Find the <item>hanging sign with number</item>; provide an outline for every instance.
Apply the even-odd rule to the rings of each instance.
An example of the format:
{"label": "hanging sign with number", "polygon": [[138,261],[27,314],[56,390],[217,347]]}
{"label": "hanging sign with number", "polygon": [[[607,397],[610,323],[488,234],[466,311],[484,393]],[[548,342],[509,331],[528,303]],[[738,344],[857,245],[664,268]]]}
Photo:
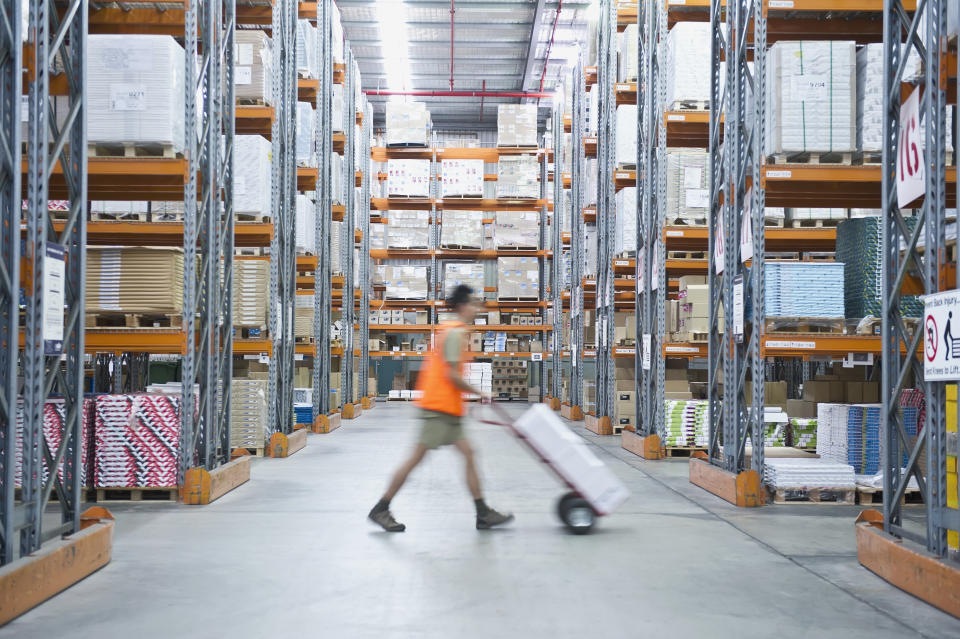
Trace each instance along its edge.
{"label": "hanging sign with number", "polygon": [[715,271],[718,275],[723,272],[725,259],[725,245],[724,228],[722,210],[718,218],[714,247],[714,261]]}
{"label": "hanging sign with number", "polygon": [[742,217],[740,240],[740,259],[742,263],[745,263],[753,257],[754,250],[752,232],[752,202],[753,194],[752,189],[746,193]]}
{"label": "hanging sign with number", "polygon": [[922,137],[924,133],[920,126],[919,109],[920,90],[918,86],[911,94],[901,108],[900,119],[900,129],[896,170],[898,208],[904,208],[917,198],[925,194],[924,163],[923,152],[921,148]]}
{"label": "hanging sign with number", "polygon": [[654,246],[653,255],[651,265],[651,274],[650,289],[651,291],[658,290],[660,275],[660,263],[661,259],[659,243],[655,243]]}

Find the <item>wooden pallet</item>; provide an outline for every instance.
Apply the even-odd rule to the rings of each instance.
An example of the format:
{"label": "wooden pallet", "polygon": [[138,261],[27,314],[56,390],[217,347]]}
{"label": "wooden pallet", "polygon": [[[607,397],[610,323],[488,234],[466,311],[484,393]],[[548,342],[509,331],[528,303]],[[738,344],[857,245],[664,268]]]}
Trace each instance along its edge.
{"label": "wooden pallet", "polygon": [[497,145],[496,149],[513,150],[529,150],[533,151],[540,149],[535,145],[530,146],[524,145]]}
{"label": "wooden pallet", "polygon": [[882,152],[862,152],[862,151],[857,154],[857,159],[861,165],[877,165],[882,163]]}
{"label": "wooden pallet", "polygon": [[237,451],[242,450],[246,451],[252,456],[259,457],[263,457],[265,452],[265,447],[244,447],[242,446],[233,448],[233,451]]}
{"label": "wooden pallet", "polygon": [[823,164],[846,165],[852,165],[855,153],[851,152],[799,152],[795,153],[782,153],[774,155],[768,159],[774,164]]}
{"label": "wooden pallet", "polygon": [[99,313],[86,315],[85,322],[86,327],[119,328],[182,328],[182,315],[175,314]]}
{"label": "wooden pallet", "polygon": [[666,254],[668,259],[691,260],[699,260],[706,259],[706,252],[702,251],[696,251],[692,252],[686,251],[670,251]]}
{"label": "wooden pallet", "polygon": [[[856,490],[857,496],[857,503],[864,505],[882,505],[883,501],[883,493],[882,489],[860,487],[858,486]],[[915,505],[923,503],[923,497],[921,491],[914,489],[908,489],[904,494],[900,502],[901,505]]]}
{"label": "wooden pallet", "polygon": [[451,199],[474,200],[478,200],[483,199],[483,194],[477,195],[443,195],[442,199]]}
{"label": "wooden pallet", "polygon": [[271,219],[270,216],[267,216],[259,214],[235,213],[235,220],[239,222],[269,223]]}
{"label": "wooden pallet", "polygon": [[667,110],[674,111],[709,111],[709,100],[677,100],[670,104]]}
{"label": "wooden pallet", "polygon": [[534,251],[539,250],[536,246],[527,246],[523,247],[519,246],[497,246],[496,249],[498,251],[504,251],[508,252],[515,251],[519,252],[522,251]]}
{"label": "wooden pallet", "polygon": [[146,212],[139,212],[135,213],[131,212],[123,213],[92,212],[89,217],[93,221],[104,221],[145,222],[149,221],[150,214]]}
{"label": "wooden pallet", "polygon": [[709,333],[683,332],[672,333],[672,341],[684,343],[707,343],[709,340]]}
{"label": "wooden pallet", "polygon": [[239,339],[265,339],[268,335],[267,327],[263,326],[264,327],[235,327],[239,329],[239,333],[236,337]]}
{"label": "wooden pallet", "polygon": [[783,228],[785,221],[784,217],[768,216],[764,216],[764,226],[774,228]]}
{"label": "wooden pallet", "polygon": [[303,336],[296,336],[295,339],[295,343],[300,344],[314,344],[315,340],[313,337]]}
{"label": "wooden pallet", "polygon": [[236,98],[236,104],[239,106],[269,106],[266,101],[262,98],[248,97],[243,98]]}
{"label": "wooden pallet", "polygon": [[708,225],[708,221],[707,218],[680,217],[675,216],[666,219],[666,225],[671,226],[682,226],[703,227]]}
{"label": "wooden pallet", "polygon": [[269,247],[244,247],[235,249],[235,256],[245,256],[254,257],[269,256]]}
{"label": "wooden pallet", "polygon": [[779,504],[819,504],[842,505],[854,505],[856,501],[856,490],[852,488],[801,488],[787,489],[783,488],[771,490],[772,503]]}
{"label": "wooden pallet", "polygon": [[845,334],[845,320],[841,318],[815,318],[793,317],[767,317],[765,325],[766,331],[780,333],[808,333]]}
{"label": "wooden pallet", "polygon": [[427,144],[417,143],[390,143],[385,146],[388,148],[427,148]]}
{"label": "wooden pallet", "polygon": [[805,252],[802,261],[807,262],[835,262],[835,253],[831,252]]}
{"label": "wooden pallet", "polygon": [[693,457],[696,452],[706,452],[707,448],[705,447],[691,447],[667,446],[665,449],[667,458],[688,458]]}
{"label": "wooden pallet", "polygon": [[534,297],[498,297],[498,301],[504,303],[510,303],[535,302],[540,301],[538,297],[532,296]]}
{"label": "wooden pallet", "polygon": [[111,487],[99,488],[96,489],[96,502],[115,501],[178,501],[178,487]]}
{"label": "wooden pallet", "polygon": [[470,245],[449,244],[447,245],[441,245],[441,250],[468,250],[477,251],[482,250],[480,246]]}
{"label": "wooden pallet", "polygon": [[182,157],[182,152],[177,152],[172,144],[124,142],[120,143],[88,143],[88,157],[156,157],[170,159]]}
{"label": "wooden pallet", "polygon": [[620,163],[616,165],[615,171],[635,171],[637,166],[636,163]]}
{"label": "wooden pallet", "polygon": [[846,220],[846,218],[802,218],[798,219],[790,219],[790,228],[831,228],[835,227],[840,223]]}

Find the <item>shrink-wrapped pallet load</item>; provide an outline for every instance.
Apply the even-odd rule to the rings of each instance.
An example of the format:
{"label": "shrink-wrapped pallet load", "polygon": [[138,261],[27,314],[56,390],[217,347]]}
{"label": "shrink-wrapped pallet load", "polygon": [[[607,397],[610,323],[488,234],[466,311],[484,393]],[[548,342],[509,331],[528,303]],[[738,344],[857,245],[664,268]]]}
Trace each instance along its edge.
{"label": "shrink-wrapped pallet load", "polygon": [[390,159],[387,163],[387,185],[388,197],[429,197],[431,184],[430,173],[430,160],[416,160]]}
{"label": "shrink-wrapped pallet load", "polygon": [[619,105],[616,110],[616,128],[615,159],[617,166],[626,167],[636,167],[638,150],[637,141],[637,105]]}
{"label": "shrink-wrapped pallet load", "polygon": [[271,163],[272,147],[271,143],[260,135],[236,135],[234,141],[234,214],[254,217],[257,222],[260,218],[271,217],[272,205],[272,167]]}
{"label": "shrink-wrapped pallet load", "polygon": [[386,104],[386,146],[427,146],[429,142],[429,134],[432,126],[430,114],[423,102],[395,102],[391,101]]}
{"label": "shrink-wrapped pallet load", "polygon": [[304,102],[297,102],[296,154],[297,164],[301,166],[317,166],[317,160],[315,156],[316,146],[316,121],[315,110],[311,104]]}
{"label": "shrink-wrapped pallet load", "polygon": [[185,67],[184,50],[172,37],[164,35],[89,35],[88,40],[87,65],[89,70],[86,96],[87,140],[89,144],[123,144],[160,145],[165,151],[182,152],[185,144],[184,112],[185,90]]}
{"label": "shrink-wrapped pallet load", "polygon": [[405,249],[428,248],[430,243],[430,212],[422,210],[396,210],[389,212],[389,222],[386,226],[387,240],[387,248],[394,249]]}
{"label": "shrink-wrapped pallet load", "polygon": [[539,270],[538,257],[500,257],[497,261],[497,285],[498,299],[539,299]]}
{"label": "shrink-wrapped pallet load", "polygon": [[537,138],[537,108],[535,104],[499,104],[498,109],[498,128],[497,147],[538,147]]}
{"label": "shrink-wrapped pallet load", "polygon": [[483,232],[483,212],[476,211],[445,210],[443,213],[441,229],[441,246],[447,248],[471,248],[478,249],[482,248]]}
{"label": "shrink-wrapped pallet load", "polygon": [[378,276],[385,286],[385,299],[411,299],[422,300],[427,298],[427,268],[423,266],[381,266],[377,266]]}
{"label": "shrink-wrapped pallet load", "polygon": [[296,28],[296,61],[298,76],[305,78],[319,78],[319,47],[317,30],[309,20],[298,20]]}
{"label": "shrink-wrapped pallet load", "polygon": [[483,296],[485,284],[485,271],[484,264],[480,263],[451,263],[447,262],[444,267],[444,286],[445,296],[451,295],[456,286],[463,284],[468,286],[473,289],[475,295],[479,297]]}
{"label": "shrink-wrapped pallet load", "polygon": [[539,244],[539,220],[540,214],[535,212],[499,211],[495,215],[496,222],[494,238],[496,248],[537,248]]}
{"label": "shrink-wrapped pallet load", "polygon": [[329,256],[331,268],[331,273],[343,275],[342,266],[341,247],[343,243],[342,237],[343,229],[343,223],[339,221],[332,221],[331,226]]}
{"label": "shrink-wrapped pallet load", "polygon": [[623,82],[637,81],[638,77],[638,25],[635,23],[629,23],[623,32],[618,35],[619,64],[618,65],[618,81]]}
{"label": "shrink-wrapped pallet load", "polygon": [[331,198],[332,204],[338,205],[345,204],[344,179],[343,172],[344,163],[342,154],[337,153],[332,153],[330,157],[332,158],[331,179]]}
{"label": "shrink-wrapped pallet load", "polygon": [[337,133],[341,133],[345,132],[345,128],[344,109],[343,86],[338,83],[333,86],[332,109],[331,124],[333,132]]}
{"label": "shrink-wrapped pallet load", "polygon": [[828,320],[844,318],[844,264],[839,262],[775,262],[767,261],[764,268],[765,284],[765,314],[769,321],[778,318],[802,318],[807,320],[820,319]]}
{"label": "shrink-wrapped pallet load", "polygon": [[147,248],[143,247],[99,248],[89,247],[87,251],[87,259],[85,279],[85,312],[89,314],[138,314],[179,315],[183,308],[183,251],[179,248]]}
{"label": "shrink-wrapped pallet load", "polygon": [[294,325],[294,332],[295,338],[310,338],[314,337],[314,298],[313,294],[303,295],[297,294],[295,302]]}
{"label": "shrink-wrapped pallet load", "polygon": [[498,163],[498,179],[496,185],[496,196],[500,199],[537,199],[540,195],[539,172],[539,163],[536,155],[511,155],[500,157]]}
{"label": "shrink-wrapped pallet load", "polygon": [[248,328],[265,329],[268,321],[267,316],[270,292],[270,262],[263,259],[235,259],[233,269],[233,326],[239,328]]}
{"label": "shrink-wrapped pallet load", "polygon": [[679,220],[691,224],[705,224],[709,209],[709,157],[707,153],[693,148],[668,152],[667,159],[666,222],[672,224]]}
{"label": "shrink-wrapped pallet load", "polygon": [[665,105],[666,109],[701,109],[708,108],[710,99],[711,39],[709,22],[680,22],[671,28],[667,37],[665,66],[666,70]]}
{"label": "shrink-wrapped pallet load", "polygon": [[443,159],[441,163],[441,197],[479,197],[483,196],[484,176],[484,160]]}
{"label": "shrink-wrapped pallet load", "polygon": [[297,253],[317,254],[316,245],[316,205],[310,198],[302,194],[296,194],[295,240]]}
{"label": "shrink-wrapped pallet load", "polygon": [[261,30],[236,30],[235,35],[234,82],[234,95],[238,104],[248,103],[269,105],[274,103],[272,91],[273,72],[271,39]]}
{"label": "shrink-wrapped pallet load", "polygon": [[854,41],[779,41],[770,48],[768,56],[766,86],[767,93],[766,108],[767,129],[765,155],[811,152],[850,152],[856,149],[856,77],[857,61]]}
{"label": "shrink-wrapped pallet load", "polygon": [[617,192],[615,198],[616,210],[615,223],[616,221],[615,251],[616,255],[629,254],[635,254],[636,248],[638,211],[637,206],[637,187],[626,187]]}
{"label": "shrink-wrapped pallet load", "polygon": [[96,397],[94,435],[95,460],[94,469],[94,485],[99,488],[118,487],[177,487],[181,435],[181,399],[180,395],[119,394],[115,395],[100,395]]}

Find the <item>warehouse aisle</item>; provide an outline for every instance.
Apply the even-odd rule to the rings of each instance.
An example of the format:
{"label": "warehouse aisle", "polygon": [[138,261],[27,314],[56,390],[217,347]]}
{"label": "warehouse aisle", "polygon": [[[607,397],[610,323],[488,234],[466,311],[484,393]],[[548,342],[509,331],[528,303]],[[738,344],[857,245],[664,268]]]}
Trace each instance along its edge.
{"label": "warehouse aisle", "polygon": [[[384,404],[328,436],[311,435],[307,448],[286,460],[257,459],[251,482],[205,509],[149,504],[115,506],[117,529],[112,564],[0,630],[0,637],[256,637],[319,636],[348,639],[422,637],[765,637],[960,637],[960,623],[893,588],[856,565],[852,523],[856,509],[796,507],[741,512],[689,485],[684,462],[644,463],[618,448],[618,440],[589,437],[599,454],[628,485],[634,496],[591,537],[573,537],[561,532],[552,512],[560,485],[519,443],[497,427],[472,424],[490,504],[518,514],[513,528],[482,533],[473,529],[473,507],[461,479],[461,464],[452,450],[435,452],[394,502],[394,512],[409,528],[403,535],[388,535],[368,524],[364,517],[415,433],[414,409],[408,404]],[[912,621],[908,628],[886,614],[893,609]]]}

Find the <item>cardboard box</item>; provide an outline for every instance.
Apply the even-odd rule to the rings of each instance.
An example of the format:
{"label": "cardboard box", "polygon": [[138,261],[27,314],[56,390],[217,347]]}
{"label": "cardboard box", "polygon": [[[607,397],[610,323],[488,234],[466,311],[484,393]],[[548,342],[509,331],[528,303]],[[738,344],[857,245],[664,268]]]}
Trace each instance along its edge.
{"label": "cardboard box", "polygon": [[621,391],[616,393],[616,398],[615,396],[616,403],[628,403],[632,406],[634,405],[635,395],[635,391]]}
{"label": "cardboard box", "polygon": [[785,407],[787,402],[787,386],[786,382],[765,382],[765,391],[764,406],[770,406]]}
{"label": "cardboard box", "polygon": [[615,390],[618,392],[625,391],[635,391],[636,387],[634,379],[616,379],[616,386]]}
{"label": "cardboard box", "polygon": [[817,418],[817,404],[811,401],[803,400],[788,399],[786,403],[786,412],[789,417],[794,418]]}
{"label": "cardboard box", "polygon": [[863,403],[879,403],[880,401],[879,397],[880,393],[878,382],[863,382]]}

